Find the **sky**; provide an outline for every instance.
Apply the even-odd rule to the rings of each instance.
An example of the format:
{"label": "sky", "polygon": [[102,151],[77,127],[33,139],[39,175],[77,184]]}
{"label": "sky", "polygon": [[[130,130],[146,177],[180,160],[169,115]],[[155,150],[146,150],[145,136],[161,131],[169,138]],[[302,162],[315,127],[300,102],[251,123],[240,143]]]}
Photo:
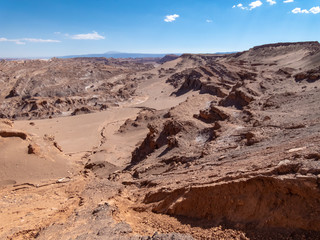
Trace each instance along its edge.
{"label": "sky", "polygon": [[155,0],[0,0],[0,57],[4,58],[31,57],[48,57],[81,54],[104,53],[110,51],[116,51],[134,53],[202,53],[229,52],[246,50],[257,45],[279,42],[320,41],[320,0]]}

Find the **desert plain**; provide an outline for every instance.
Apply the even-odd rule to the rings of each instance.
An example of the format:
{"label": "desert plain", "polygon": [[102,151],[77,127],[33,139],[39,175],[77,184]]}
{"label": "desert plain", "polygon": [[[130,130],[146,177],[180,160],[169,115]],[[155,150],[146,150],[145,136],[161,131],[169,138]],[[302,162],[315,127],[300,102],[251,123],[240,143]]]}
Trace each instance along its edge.
{"label": "desert plain", "polygon": [[247,51],[227,54],[195,54],[169,55],[163,58],[134,59],[76,58],[65,59],[0,61],[0,239],[78,239],[320,239],[320,45],[317,41],[271,44],[253,47]]}

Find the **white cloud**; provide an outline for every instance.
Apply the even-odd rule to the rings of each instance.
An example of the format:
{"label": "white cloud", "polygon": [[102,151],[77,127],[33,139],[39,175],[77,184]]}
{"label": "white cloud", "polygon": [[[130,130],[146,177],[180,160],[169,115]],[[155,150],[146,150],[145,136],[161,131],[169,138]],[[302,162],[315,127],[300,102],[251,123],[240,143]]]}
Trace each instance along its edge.
{"label": "white cloud", "polygon": [[[241,3],[238,4],[233,6],[233,8],[236,8],[237,7],[243,10],[251,10],[255,8],[259,7],[263,4],[260,0],[256,0],[258,1],[251,2],[249,5],[250,8],[246,7]],[[266,0],[269,1],[274,1],[272,0]]]}
{"label": "white cloud", "polygon": [[164,20],[166,22],[171,22],[175,21],[178,17],[181,17],[177,14],[172,14],[174,15],[167,15]]}
{"label": "white cloud", "polygon": [[292,10],[292,13],[297,14],[297,13],[301,13],[301,8],[296,8]]}
{"label": "white cloud", "polygon": [[276,3],[276,1],[272,0],[265,0],[271,5],[277,4]]}
{"label": "white cloud", "polygon": [[320,12],[320,7],[318,6],[316,7],[312,7],[309,11],[314,14],[319,14]]}
{"label": "white cloud", "polygon": [[286,3],[290,3],[295,1],[293,0],[286,0],[282,2]]}
{"label": "white cloud", "polygon": [[239,5],[234,5],[233,8],[237,7],[243,10],[250,10],[246,7],[244,7],[242,3],[237,4]]}
{"label": "white cloud", "polygon": [[[105,39],[105,37],[100,35],[100,34],[96,33],[98,32],[93,31],[92,33],[82,34],[71,35],[70,37],[71,39],[82,40],[100,40]],[[69,36],[67,33],[66,36]]]}
{"label": "white cloud", "polygon": [[62,42],[58,40],[46,39],[42,39],[30,38],[14,39],[0,38],[0,42],[14,42],[16,44],[20,45],[24,45],[27,43],[25,42],[42,43],[55,43]]}
{"label": "white cloud", "polygon": [[15,41],[14,42],[18,45],[25,45],[27,43],[17,40]]}
{"label": "white cloud", "polygon": [[28,38],[24,38],[20,40],[23,40],[21,41],[34,42],[49,43],[56,43],[61,41],[58,40],[46,39],[42,39]]}
{"label": "white cloud", "polygon": [[243,10],[248,10],[248,8],[243,6],[244,5],[240,3],[240,4],[237,5],[237,7]]}
{"label": "white cloud", "polygon": [[255,8],[260,7],[263,3],[259,0],[252,2],[249,4],[250,8],[250,10],[254,9]]}
{"label": "white cloud", "polygon": [[304,9],[303,10],[300,8],[296,8],[292,10],[292,13],[296,14],[300,13],[304,13],[308,14],[310,12],[308,10]]}
{"label": "white cloud", "polygon": [[22,45],[26,43],[19,41],[21,40],[15,39],[10,39],[4,38],[0,38],[0,42],[14,42],[14,43]]}
{"label": "white cloud", "polygon": [[298,8],[293,9],[292,12],[292,13],[297,14],[308,14],[312,13],[315,14],[319,14],[320,12],[320,7],[318,6],[314,7],[313,6],[310,10]]}
{"label": "white cloud", "polygon": [[207,19],[206,22],[208,23],[212,23],[213,21],[209,19]]}

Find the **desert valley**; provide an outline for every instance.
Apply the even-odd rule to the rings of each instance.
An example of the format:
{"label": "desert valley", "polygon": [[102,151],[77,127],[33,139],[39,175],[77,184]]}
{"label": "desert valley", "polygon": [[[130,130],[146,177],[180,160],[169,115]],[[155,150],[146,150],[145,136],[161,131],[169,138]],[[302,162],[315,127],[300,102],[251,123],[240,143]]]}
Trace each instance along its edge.
{"label": "desert valley", "polygon": [[48,60],[0,60],[0,239],[80,240],[89,239],[160,239],[320,239],[320,44],[316,42],[292,42],[271,44],[253,47],[246,51],[227,54],[196,54],[168,55],[162,58],[52,58]]}

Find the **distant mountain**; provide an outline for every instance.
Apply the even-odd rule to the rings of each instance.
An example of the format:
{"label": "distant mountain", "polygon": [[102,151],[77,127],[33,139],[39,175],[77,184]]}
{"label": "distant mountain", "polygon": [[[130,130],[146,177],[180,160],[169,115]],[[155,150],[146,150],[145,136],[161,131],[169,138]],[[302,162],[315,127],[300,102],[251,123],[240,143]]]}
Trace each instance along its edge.
{"label": "distant mountain", "polygon": [[163,53],[163,54],[142,53],[125,53],[119,52],[112,51],[108,52],[100,54],[94,54],[76,55],[62,56],[58,58],[72,58],[89,57],[96,57],[115,58],[162,58],[168,54]]}
{"label": "distant mountain", "polygon": [[[71,58],[83,58],[90,57],[97,58],[101,57],[110,58],[137,58],[135,59],[142,58],[150,58],[150,59],[154,58],[158,58],[160,59],[165,57],[164,61],[167,61],[174,56],[176,56],[174,58],[178,57],[182,55],[181,53],[128,53],[113,51],[108,51],[108,52],[100,54],[85,54],[75,55],[59,56],[56,58],[64,58],[62,59]],[[44,57],[26,57],[10,58],[0,57],[0,60],[5,60],[9,61],[18,60],[39,59],[49,59],[54,57],[56,56],[48,56]],[[210,53],[213,54],[226,54],[237,53],[235,52],[218,52],[214,53]]]}
{"label": "distant mountain", "polygon": [[26,60],[26,58],[0,58],[0,62],[1,60],[10,61],[22,60]]}
{"label": "distant mountain", "polygon": [[234,52],[216,52],[213,54],[230,54],[237,53],[237,51],[232,51]]}

